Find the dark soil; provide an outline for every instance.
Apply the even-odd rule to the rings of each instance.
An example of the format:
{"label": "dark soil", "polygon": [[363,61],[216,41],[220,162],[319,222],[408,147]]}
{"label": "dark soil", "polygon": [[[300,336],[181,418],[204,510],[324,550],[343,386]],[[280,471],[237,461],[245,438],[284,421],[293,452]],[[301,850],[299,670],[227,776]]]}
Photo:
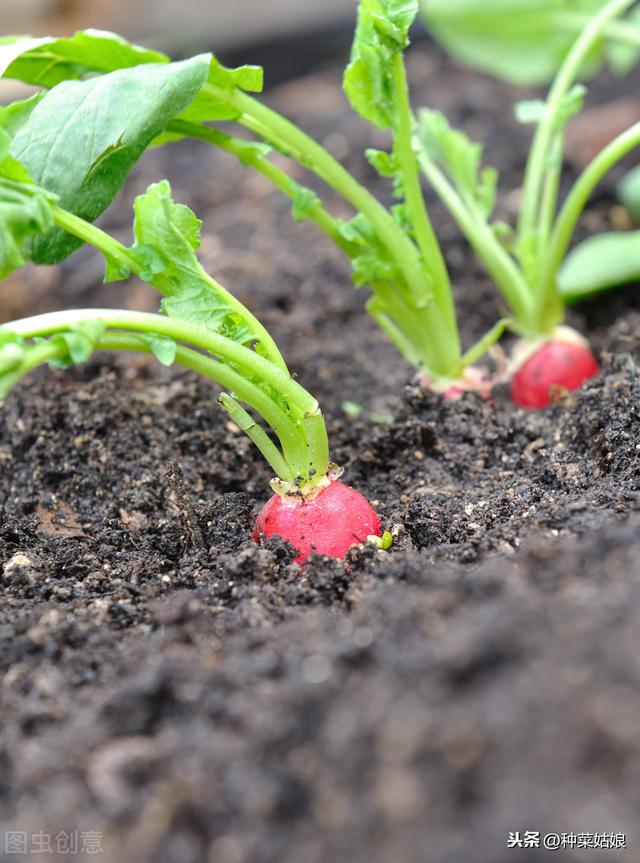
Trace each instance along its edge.
{"label": "dark soil", "polygon": [[[264,182],[204,147],[186,145],[148,155],[106,224],[125,226],[132,195],[152,180],[169,175],[176,194],[204,217],[204,261],[268,324],[301,380],[323,401],[336,461],[346,467],[346,480],[369,496],[396,540],[390,552],[353,550],[345,564],[316,557],[302,573],[283,542],[257,548],[249,538],[255,507],[268,493],[269,471],[216,406],[213,387],[177,370],[163,370],[145,361],[100,358],[73,372],[39,372],[5,401],[0,420],[0,831],[99,831],[108,863],[366,863],[493,863],[640,859],[640,514],[640,312],[636,288],[594,302],[571,314],[603,356],[603,373],[584,389],[542,413],[517,412],[501,392],[491,406],[470,396],[448,405],[408,384],[410,373],[362,311],[363,293],[350,290],[346,263],[310,226],[290,223],[286,205]],[[410,62],[416,93],[487,143],[488,158],[504,172],[501,210],[509,216],[525,159],[528,131],[511,123],[507,106],[522,93],[450,66],[432,49],[416,48]],[[64,306],[123,304],[152,309],[156,301],[143,285],[101,287],[99,260],[84,250],[59,270],[29,271],[1,287],[3,318]],[[345,111],[335,71],[272,92],[271,97],[388,196],[359,160],[363,148],[384,140]],[[463,335],[467,344],[494,321],[500,304],[438,205],[432,208],[464,309]],[[506,836],[517,829],[561,833],[627,833],[627,850],[509,850]],[[605,186],[586,221],[588,230],[604,229],[615,214],[610,186]],[[388,423],[348,419],[340,406],[346,398],[392,418]],[[598,99],[632,91],[638,78],[596,87]]]}

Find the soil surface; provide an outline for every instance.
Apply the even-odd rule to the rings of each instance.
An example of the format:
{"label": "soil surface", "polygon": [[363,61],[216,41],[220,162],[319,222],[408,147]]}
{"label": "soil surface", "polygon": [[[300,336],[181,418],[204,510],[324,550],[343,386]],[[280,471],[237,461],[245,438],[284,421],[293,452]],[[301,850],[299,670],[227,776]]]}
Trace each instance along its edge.
{"label": "soil surface", "polygon": [[[603,298],[570,313],[602,356],[603,373],[582,390],[541,413],[518,412],[500,391],[491,406],[470,395],[448,405],[410,384],[411,373],[361,310],[366,293],[350,289],[347,264],[311,226],[291,223],[287,205],[261,180],[204,146],[186,144],[147,155],[104,222],[125,238],[132,196],[164,175],[204,220],[203,255],[206,265],[263,319],[303,383],[322,400],[336,461],[345,467],[347,481],[369,496],[395,540],[390,552],[355,548],[345,563],[316,558],[301,572],[280,540],[257,548],[249,537],[256,506],[268,496],[268,471],[252,447],[218,410],[213,387],[184,372],[161,369],[143,359],[100,357],[73,372],[38,372],[4,402],[0,425],[0,831],[26,831],[33,860],[88,859],[92,831],[109,863],[440,863],[640,860],[640,466],[640,297],[634,288]],[[417,46],[409,58],[416,100],[446,110],[452,121],[487,143],[487,158],[503,172],[502,214],[512,216],[530,131],[510,120],[509,105],[524,93],[454,67],[432,48]],[[0,286],[3,319],[63,307],[122,305],[154,309],[156,298],[141,284],[100,286],[101,263],[83,250],[60,269],[28,271]],[[329,70],[271,92],[269,99],[314,133],[388,201],[389,189],[362,163],[361,150],[386,141],[346,111],[337,71]],[[463,308],[463,338],[468,344],[496,320],[500,302],[443,211],[434,203],[433,213]],[[626,833],[627,849],[508,849],[509,831],[561,834],[599,834]],[[584,231],[602,230],[621,219],[612,194],[614,177],[604,185],[585,220]],[[594,86],[595,101],[635,92],[634,77]],[[61,831],[81,838],[77,854],[55,851]],[[39,833],[52,837],[53,852],[36,853]],[[343,412],[345,399],[363,405],[359,420]],[[16,859],[0,844],[0,859]]]}

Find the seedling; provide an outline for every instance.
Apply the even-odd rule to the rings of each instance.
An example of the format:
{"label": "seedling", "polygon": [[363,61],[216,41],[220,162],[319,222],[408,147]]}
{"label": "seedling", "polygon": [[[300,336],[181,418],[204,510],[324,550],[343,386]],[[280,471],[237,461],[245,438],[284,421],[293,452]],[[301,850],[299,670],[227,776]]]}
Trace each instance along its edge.
{"label": "seedling", "polygon": [[[628,72],[640,56],[640,9],[632,2],[607,2],[600,0],[582,0],[571,7],[558,0],[523,0],[516,15],[510,0],[488,0],[480,5],[472,0],[422,0],[423,15],[429,30],[452,54],[465,62],[517,84],[554,82],[547,103],[523,103],[517,107],[519,118],[537,123],[537,131],[526,174],[519,231],[515,244],[510,230],[507,234],[510,250],[514,250],[534,294],[548,304],[551,323],[554,305],[576,303],[598,293],[640,280],[640,232],[614,232],[591,237],[566,254],[572,232],[590,193],[606,172],[639,143],[640,125],[636,124],[611,143],[582,174],[554,222],[562,156],[563,124],[581,107],[583,91],[574,82],[595,76],[606,60],[617,75]],[[519,346],[514,354],[512,388],[515,401],[526,406],[539,406],[555,392],[574,388],[598,370],[585,340],[567,328],[556,329],[554,337],[535,352],[536,329],[542,329],[543,320],[533,328],[529,342]],[[636,217],[640,211],[640,169],[635,169],[622,180],[618,190],[621,201]],[[529,271],[536,245],[538,261],[533,272]]]}
{"label": "seedling", "polygon": [[[23,160],[37,182],[60,195],[63,206],[91,221],[111,199],[111,174],[126,171],[147,147],[190,136],[221,148],[266,177],[292,201],[294,219],[311,219],[351,259],[354,283],[371,287],[368,311],[407,360],[419,370],[421,382],[450,398],[469,388],[487,395],[492,382],[473,364],[497,342],[507,326],[522,337],[509,368],[514,400],[526,407],[546,405],[555,392],[573,388],[595,372],[596,362],[582,337],[562,326],[566,302],[557,277],[577,222],[591,192],[605,173],[640,141],[638,123],[602,151],[577,180],[558,213],[565,123],[581,108],[585,89],[575,82],[605,36],[620,26],[619,18],[633,5],[633,0],[611,0],[596,10],[585,7],[579,35],[563,62],[546,101],[520,104],[519,118],[537,126],[524,181],[517,228],[492,220],[498,176],[494,168],[481,169],[482,151],[435,111],[411,111],[403,57],[419,0],[360,0],[351,58],[344,75],[344,89],[354,109],[375,126],[391,133],[391,151],[367,150],[372,167],[392,181],[398,204],[387,210],[329,152],[291,122],[249,94],[262,88],[262,70],[249,66],[228,70],[208,54],[179,64],[105,34],[81,33],[68,40],[13,39],[4,45],[5,75],[53,89],[10,107],[0,122],[12,135],[11,154]],[[420,184],[420,169],[452,214],[465,237],[485,265],[508,306],[508,315],[463,354],[461,347],[448,272],[428,215]],[[348,223],[332,216],[318,194],[296,182],[270,158],[274,148],[322,180],[357,212]],[[42,241],[35,258],[51,264],[68,252],[68,235]],[[255,135],[253,141],[235,138],[210,123],[233,121]],[[88,155],[74,146],[72,132],[83,137]],[[162,98],[167,86],[173,88],[173,102]]]}
{"label": "seedling", "polygon": [[[522,102],[518,107],[519,119],[537,126],[525,173],[517,230],[494,224],[492,239],[479,233],[487,228],[486,217],[465,189],[465,139],[447,126],[443,118],[428,111],[421,114],[418,136],[422,147],[418,157],[425,174],[440,195],[477,253],[489,268],[487,249],[500,241],[509,266],[500,274],[492,274],[512,312],[510,326],[523,337],[511,362],[511,384],[513,400],[526,408],[546,405],[558,390],[575,388],[597,371],[597,364],[585,340],[576,332],[562,326],[568,297],[562,294],[559,272],[578,221],[591,193],[607,171],[640,142],[640,123],[634,125],[602,150],[576,180],[558,213],[557,207],[562,165],[564,131],[567,121],[582,108],[585,88],[575,82],[609,27],[633,5],[633,0],[609,0],[590,18],[560,66],[545,102]],[[587,279],[582,290],[573,284],[572,299],[583,299],[594,290]]]}
{"label": "seedling", "polygon": [[337,481],[340,471],[330,463],[325,424],[317,400],[292,378],[275,342],[259,321],[232,295],[202,269],[195,252],[199,244],[200,222],[188,208],[173,202],[168,181],[155,184],[135,200],[134,245],[128,248],[89,222],[61,207],[54,194],[33,184],[24,166],[7,153],[7,135],[0,133],[0,269],[4,275],[25,264],[57,237],[68,246],[73,241],[91,244],[106,257],[106,280],[123,279],[134,273],[162,294],[161,315],[109,309],[87,309],[56,312],[18,320],[0,327],[0,399],[31,370],[46,363],[65,366],[86,361],[96,350],[151,352],[164,365],[178,364],[196,371],[225,388],[219,400],[236,425],[253,441],[275,473],[274,494],[257,518],[255,538],[277,534],[290,541],[299,552],[297,561],[302,564],[313,550],[341,558],[350,546],[380,534],[380,522],[363,495]]}
{"label": "seedling", "polygon": [[[228,70],[207,54],[180,64],[131,45],[109,34],[81,33],[69,39],[33,40],[22,36],[0,48],[0,73],[50,89],[28,101],[12,105],[0,122],[12,136],[11,152],[25,162],[36,182],[57,193],[68,210],[92,221],[110,200],[112,188],[104,189],[98,178],[131,166],[145,148],[189,136],[219,147],[270,179],[292,202],[294,220],[311,219],[351,259],[354,283],[372,288],[367,310],[428,385],[441,392],[459,392],[468,388],[489,391],[485,374],[470,367],[498,340],[505,326],[500,323],[464,353],[461,348],[449,276],[423,200],[413,141],[414,123],[410,107],[403,55],[418,3],[362,3],[352,58],[345,74],[345,90],[355,110],[378,127],[392,132],[392,152],[367,151],[367,157],[378,172],[392,180],[398,203],[388,210],[326,150],[296,126],[248,94],[262,87],[262,70],[249,66]],[[270,158],[276,148],[324,181],[356,213],[349,222],[332,216],[318,195],[294,180]],[[75,242],[59,236],[52,248],[47,240],[36,251],[36,260],[54,264]],[[234,120],[258,137],[252,141],[232,136],[208,124]],[[165,97],[166,87],[174,89],[171,103]],[[46,157],[52,150],[61,160]]]}

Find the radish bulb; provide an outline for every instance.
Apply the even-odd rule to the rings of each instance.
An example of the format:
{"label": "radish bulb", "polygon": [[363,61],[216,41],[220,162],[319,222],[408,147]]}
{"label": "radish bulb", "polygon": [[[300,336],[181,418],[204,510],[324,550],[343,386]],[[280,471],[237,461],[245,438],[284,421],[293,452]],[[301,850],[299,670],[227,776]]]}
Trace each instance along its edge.
{"label": "radish bulb", "polygon": [[578,389],[584,382],[597,374],[600,368],[585,338],[571,328],[562,326],[556,328],[550,336],[542,340],[532,341],[522,340],[515,349],[512,362],[511,395],[514,402],[517,406],[530,409],[542,408],[550,404],[559,393]]}
{"label": "radish bulb", "polygon": [[364,543],[369,536],[381,537],[380,520],[370,504],[361,493],[329,476],[326,481],[311,492],[306,494],[300,491],[277,491],[267,502],[258,516],[253,533],[255,542],[277,535],[288,541],[299,553],[294,562],[302,565],[314,550],[318,553],[342,559],[350,547]]}

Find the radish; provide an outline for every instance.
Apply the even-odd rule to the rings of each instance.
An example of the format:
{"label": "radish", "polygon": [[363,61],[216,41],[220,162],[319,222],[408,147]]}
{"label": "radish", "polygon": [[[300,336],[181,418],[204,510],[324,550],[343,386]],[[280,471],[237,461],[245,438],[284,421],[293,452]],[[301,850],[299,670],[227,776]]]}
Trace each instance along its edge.
{"label": "radish", "polygon": [[586,381],[598,373],[599,367],[593,354],[586,340],[572,328],[558,326],[548,338],[534,341],[522,340],[514,350],[511,381],[511,393],[514,403],[520,407],[532,409],[545,407],[551,403],[560,392],[576,390]]}
{"label": "radish", "polygon": [[[272,482],[275,493],[259,515],[253,537],[280,535],[298,550],[297,562],[302,564],[313,550],[342,559],[350,546],[372,539],[379,548],[387,548],[391,535],[380,534],[380,520],[363,495],[336,480],[342,471],[330,462],[326,426],[317,400],[294,379],[271,335],[250,311],[201,267],[195,251],[199,243],[200,223],[189,209],[173,202],[168,181],[155,184],[135,199],[135,245],[129,249],[108,234],[59,206],[46,192],[3,175],[0,162],[0,193],[12,200],[11,221],[0,211],[0,228],[12,241],[0,247],[0,269],[11,270],[27,262],[32,247],[26,242],[30,234],[45,234],[53,224],[102,251],[110,266],[118,262],[117,278],[134,272],[164,295],[161,315],[128,310],[100,309],[67,310],[26,318],[0,327],[0,401],[29,370],[49,362],[64,366],[86,361],[96,349],[152,353],[163,365],[179,364],[205,376],[224,388],[218,400],[239,432],[245,432],[277,476]],[[40,224],[33,217],[34,200],[38,202]],[[15,173],[19,162],[8,166]]]}
{"label": "radish", "polygon": [[299,564],[304,563],[313,551],[336,558],[342,558],[351,546],[364,543],[371,537],[381,537],[380,520],[366,498],[356,490],[332,478],[328,478],[326,482],[309,494],[284,493],[276,492],[267,502],[258,516],[252,537],[257,541],[277,535],[290,542],[299,553],[295,560]]}

